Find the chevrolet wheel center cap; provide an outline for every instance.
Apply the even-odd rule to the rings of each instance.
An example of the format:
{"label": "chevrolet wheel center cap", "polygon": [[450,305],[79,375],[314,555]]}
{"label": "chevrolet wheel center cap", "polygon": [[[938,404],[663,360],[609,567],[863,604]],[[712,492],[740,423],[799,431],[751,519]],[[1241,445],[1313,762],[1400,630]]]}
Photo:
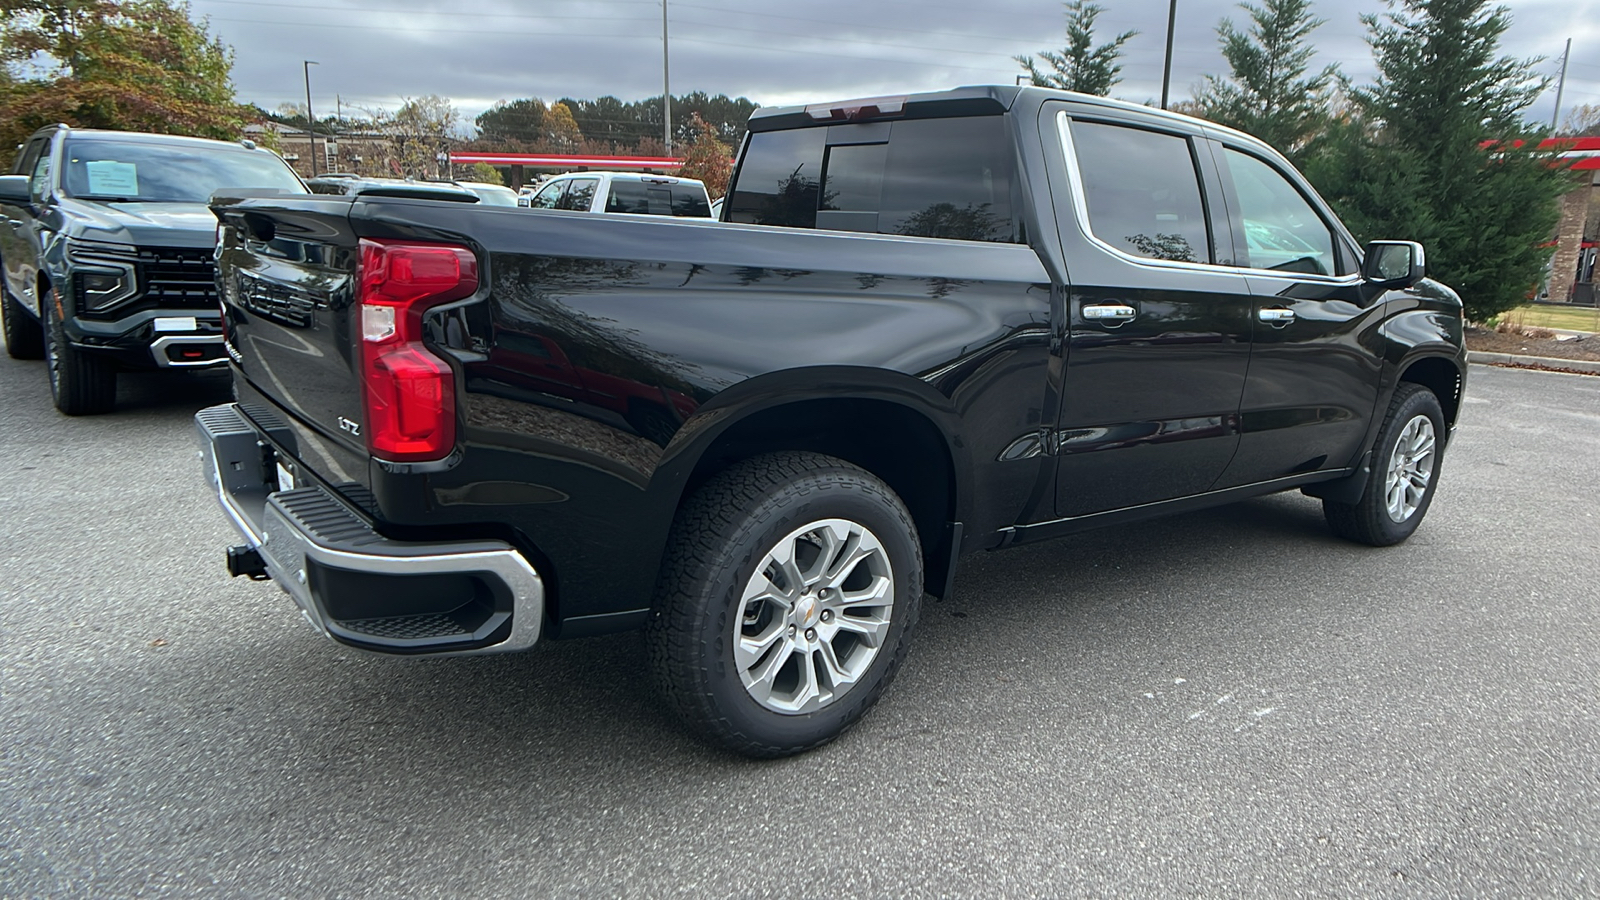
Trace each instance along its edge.
{"label": "chevrolet wheel center cap", "polygon": [[805,628],[814,625],[819,613],[817,600],[813,597],[805,596],[797,603],[795,609],[795,616],[798,624]]}

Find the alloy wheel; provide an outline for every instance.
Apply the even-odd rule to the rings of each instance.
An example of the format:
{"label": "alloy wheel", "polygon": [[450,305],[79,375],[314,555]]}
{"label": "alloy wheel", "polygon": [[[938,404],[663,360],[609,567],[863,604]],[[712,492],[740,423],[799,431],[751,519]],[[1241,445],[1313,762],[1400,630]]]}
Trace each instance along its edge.
{"label": "alloy wheel", "polygon": [[1406,423],[1393,449],[1386,474],[1385,489],[1386,508],[1389,518],[1396,523],[1405,522],[1416,513],[1426,496],[1433,473],[1436,438],[1432,421],[1427,415],[1416,415]]}
{"label": "alloy wheel", "polygon": [[827,519],[813,522],[791,532],[766,553],[743,590],[733,629],[733,656],[740,679],[749,695],[764,708],[784,714],[807,714],[833,703],[862,679],[878,654],[889,631],[895,591],[893,573],[887,553],[878,538],[861,524],[843,519]]}

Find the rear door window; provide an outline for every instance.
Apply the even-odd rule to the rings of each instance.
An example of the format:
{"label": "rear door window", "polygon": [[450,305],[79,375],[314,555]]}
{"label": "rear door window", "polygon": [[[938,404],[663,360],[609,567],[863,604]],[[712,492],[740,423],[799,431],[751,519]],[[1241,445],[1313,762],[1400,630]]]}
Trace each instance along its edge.
{"label": "rear door window", "polygon": [[1208,227],[1193,150],[1188,138],[1128,126],[1073,120],[1070,128],[1090,230],[1096,239],[1123,253],[1150,259],[1211,264],[1213,260]]}

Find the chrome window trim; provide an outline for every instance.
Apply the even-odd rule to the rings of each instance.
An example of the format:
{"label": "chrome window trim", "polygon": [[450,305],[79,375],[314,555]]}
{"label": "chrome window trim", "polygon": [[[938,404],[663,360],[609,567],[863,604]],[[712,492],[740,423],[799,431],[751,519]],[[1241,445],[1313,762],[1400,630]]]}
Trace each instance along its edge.
{"label": "chrome window trim", "polygon": [[[1360,275],[1322,275],[1307,273],[1289,273],[1270,269],[1165,260],[1136,256],[1113,246],[1095,234],[1089,221],[1083,177],[1070,130],[1072,117],[1069,111],[1063,110],[1057,112],[1057,129],[1060,138],[1075,219],[1082,234],[1094,245],[1122,261],[1141,266],[1195,272],[1213,273],[1224,272],[1234,274],[1264,276],[1337,285],[1354,285],[1361,281]],[[1118,127],[1138,128],[1138,125],[1119,123],[1112,123]],[[1203,197],[1204,185],[1199,184]]]}

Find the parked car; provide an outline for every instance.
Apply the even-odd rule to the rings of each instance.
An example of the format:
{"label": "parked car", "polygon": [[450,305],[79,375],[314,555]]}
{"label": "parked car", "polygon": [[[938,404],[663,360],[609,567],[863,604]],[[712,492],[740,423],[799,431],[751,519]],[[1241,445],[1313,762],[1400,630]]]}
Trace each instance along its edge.
{"label": "parked car", "polygon": [[312,194],[353,196],[364,195],[448,200],[455,202],[476,203],[481,201],[479,195],[467,188],[454,182],[339,174],[315,176],[305,181]]}
{"label": "parked car", "polygon": [[481,654],[525,649],[539,643],[641,627],[665,698],[692,728],[717,744],[755,757],[795,753],[831,740],[875,703],[905,656],[924,595],[949,598],[962,555],[1295,489],[1320,498],[1333,533],[1370,546],[1405,541],[1430,509],[1467,375],[1460,298],[1427,276],[1422,247],[1398,240],[1359,245],[1307,183],[1274,149],[1238,131],[1136,105],[1033,87],[999,86],[756,112],[719,222],[621,216],[493,215],[472,206],[406,198],[219,198],[219,261],[238,401],[197,415],[205,474],[245,541],[227,552],[231,573],[276,579],[318,630],[344,645],[391,654]]}
{"label": "parked car", "polygon": [[207,205],[213,192],[222,188],[304,195],[307,188],[280,157],[252,145],[173,136],[70,128],[64,125],[39,130],[21,147],[10,175],[0,176],[0,256],[4,270],[3,320],[6,349],[14,359],[45,358],[55,407],[69,415],[104,413],[114,408],[117,373],[122,369],[201,368],[225,365],[213,257],[216,222]]}
{"label": "parked car", "polygon": [[694,179],[632,173],[608,172],[581,172],[556,176],[540,186],[530,198],[527,205],[536,209],[557,209],[589,212],[630,213],[682,217],[711,217],[711,204],[703,182]]}
{"label": "parked car", "polygon": [[518,193],[509,188],[502,185],[489,183],[457,180],[452,183],[477,195],[482,203],[493,206],[518,206]]}

